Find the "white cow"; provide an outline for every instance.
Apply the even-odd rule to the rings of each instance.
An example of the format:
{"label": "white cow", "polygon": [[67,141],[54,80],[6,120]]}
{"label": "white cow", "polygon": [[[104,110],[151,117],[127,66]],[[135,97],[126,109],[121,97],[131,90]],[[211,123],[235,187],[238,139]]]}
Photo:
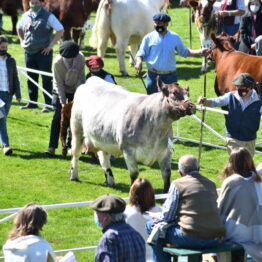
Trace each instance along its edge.
{"label": "white cow", "polygon": [[94,26],[92,30],[92,35],[89,42],[92,47],[97,48],[97,55],[104,57],[106,51],[108,39],[111,38],[112,43],[115,47],[119,64],[120,72],[124,75],[128,75],[125,66],[125,52],[128,45],[130,45],[131,52],[134,56],[144,36],[153,30],[153,21],[152,19],[153,15],[161,10],[167,1],[168,0],[101,0],[98,9]]}
{"label": "white cow", "polygon": [[97,77],[90,77],[86,83],[78,88],[75,94],[71,117],[72,145],[72,159],[70,173],[70,180],[78,180],[77,162],[81,153],[83,142],[90,151],[97,153],[106,177],[106,183],[111,186],[115,185],[114,178],[111,170],[110,161],[110,153],[117,156],[123,154],[132,182],[137,178],[139,171],[137,163],[140,162],[150,166],[155,162],[159,163],[164,181],[164,191],[167,192],[170,184],[171,164],[171,158],[172,154],[168,147],[168,141],[172,141],[172,130],[171,125],[173,121],[178,119],[183,116],[191,114],[195,112],[195,107],[188,99],[188,88],[183,89],[176,83],[165,85],[158,79],[158,85],[162,92],[159,92],[148,96],[142,94],[129,92],[121,87],[107,82]]}

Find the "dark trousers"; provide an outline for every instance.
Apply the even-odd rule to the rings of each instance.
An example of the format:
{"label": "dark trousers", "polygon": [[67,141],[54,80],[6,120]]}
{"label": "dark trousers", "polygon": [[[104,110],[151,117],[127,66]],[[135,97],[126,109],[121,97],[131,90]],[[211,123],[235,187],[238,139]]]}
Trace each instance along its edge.
{"label": "dark trousers", "polygon": [[[31,54],[25,53],[25,63],[27,68],[31,68],[37,70],[48,72],[51,72],[52,64],[52,52],[53,54],[52,50],[48,55],[44,55],[40,52],[39,52],[35,54]],[[33,83],[29,80],[27,81],[28,87],[28,92],[30,100],[38,102],[38,87]],[[51,96],[52,93],[52,77],[42,75],[42,79],[43,87]],[[38,83],[38,81],[39,75],[37,74],[28,72],[28,74],[32,79]],[[46,104],[51,105],[51,98],[44,93],[43,92],[45,102]]]}
{"label": "dark trousers", "polygon": [[[61,105],[58,94],[57,95],[56,91],[53,91],[52,106],[53,104],[54,109],[54,113],[51,125],[50,138],[49,143],[49,147],[57,148],[58,146],[59,137],[60,133],[60,129],[61,113]],[[67,102],[69,102],[73,100],[74,96],[74,94],[66,94]]]}

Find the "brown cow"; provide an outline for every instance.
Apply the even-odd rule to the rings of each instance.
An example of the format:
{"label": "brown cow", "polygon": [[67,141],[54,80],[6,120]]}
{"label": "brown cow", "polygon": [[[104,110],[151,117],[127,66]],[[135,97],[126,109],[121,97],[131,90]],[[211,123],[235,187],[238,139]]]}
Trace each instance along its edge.
{"label": "brown cow", "polygon": [[18,10],[23,10],[22,4],[22,0],[0,0],[0,8],[3,10],[4,14],[11,16],[12,22],[12,34],[15,35],[16,35],[16,26],[18,19]]}
{"label": "brown cow", "polygon": [[[92,12],[97,10],[100,0],[45,0],[44,7],[55,15],[63,25],[65,30],[64,35],[65,40],[73,39],[77,43],[79,42],[79,38],[83,27],[89,16]],[[29,9],[29,0],[23,0],[23,5],[25,11]]]}
{"label": "brown cow", "polygon": [[215,91],[218,96],[222,95],[230,91],[235,89],[235,86],[231,83],[234,78],[241,73],[248,73],[252,75],[256,81],[262,83],[262,57],[250,55],[237,51],[233,47],[236,40],[235,37],[231,37],[225,33],[221,33],[218,37],[212,32],[211,37],[213,41],[211,49],[212,51],[210,58],[216,65],[216,70]]}

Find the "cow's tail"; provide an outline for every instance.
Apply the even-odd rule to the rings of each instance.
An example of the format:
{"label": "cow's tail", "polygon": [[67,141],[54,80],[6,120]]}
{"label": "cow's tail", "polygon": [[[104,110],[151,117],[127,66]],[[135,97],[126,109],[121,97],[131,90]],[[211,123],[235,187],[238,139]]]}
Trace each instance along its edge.
{"label": "cow's tail", "polygon": [[89,43],[91,47],[96,48],[98,47],[98,37],[107,36],[109,37],[110,33],[110,24],[111,8],[112,4],[111,0],[101,0],[98,7],[95,23],[92,29],[92,34],[90,38]]}

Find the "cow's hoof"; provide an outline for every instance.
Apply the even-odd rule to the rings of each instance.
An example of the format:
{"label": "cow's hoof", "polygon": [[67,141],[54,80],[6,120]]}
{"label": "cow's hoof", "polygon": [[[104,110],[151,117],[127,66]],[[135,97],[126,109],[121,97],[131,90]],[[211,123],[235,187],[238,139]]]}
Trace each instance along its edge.
{"label": "cow's hoof", "polygon": [[121,75],[124,77],[126,77],[130,75],[128,73],[124,71],[120,71]]}
{"label": "cow's hoof", "polygon": [[80,178],[75,177],[77,178],[70,178],[70,181],[78,182],[82,182],[78,179]]}
{"label": "cow's hoof", "polygon": [[68,152],[67,148],[62,148],[62,156],[65,157],[67,156],[67,152]]}

